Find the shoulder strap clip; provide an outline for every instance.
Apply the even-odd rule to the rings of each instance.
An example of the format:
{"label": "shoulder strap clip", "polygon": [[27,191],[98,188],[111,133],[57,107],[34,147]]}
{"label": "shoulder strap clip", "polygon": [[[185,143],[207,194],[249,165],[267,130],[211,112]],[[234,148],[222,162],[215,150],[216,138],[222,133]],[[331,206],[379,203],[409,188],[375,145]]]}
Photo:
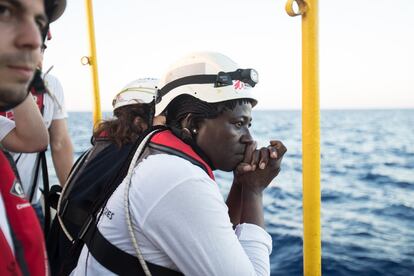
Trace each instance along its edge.
{"label": "shoulder strap clip", "polygon": [[92,215],[90,215],[85,223],[82,227],[79,233],[79,235],[78,239],[80,240],[84,240],[84,238],[86,234],[92,223],[93,221],[94,223],[94,219]]}

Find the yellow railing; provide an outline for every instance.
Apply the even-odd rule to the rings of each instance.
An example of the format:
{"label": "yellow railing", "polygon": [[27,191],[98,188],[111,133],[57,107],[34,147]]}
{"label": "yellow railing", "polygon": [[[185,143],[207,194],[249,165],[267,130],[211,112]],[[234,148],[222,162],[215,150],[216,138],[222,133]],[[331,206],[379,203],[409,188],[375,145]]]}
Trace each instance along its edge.
{"label": "yellow railing", "polygon": [[101,120],[102,116],[101,112],[100,97],[99,89],[98,70],[96,50],[95,36],[94,23],[93,13],[92,0],[85,0],[87,16],[88,28],[89,34],[90,56],[81,58],[84,65],[88,64],[91,66],[91,70],[93,82],[93,92],[94,90],[93,99],[93,123],[96,127],[96,123]]}
{"label": "yellow railing", "polygon": [[[302,15],[302,148],[303,156],[302,160],[303,164],[303,222],[304,234],[303,241],[304,245],[303,252],[304,256],[303,260],[304,272],[304,276],[310,276],[321,275],[321,237],[320,214],[321,201],[320,190],[320,122],[319,99],[319,80],[318,47],[318,0],[289,0],[286,4],[286,11],[291,16]],[[296,11],[293,6],[296,2],[297,8]]]}

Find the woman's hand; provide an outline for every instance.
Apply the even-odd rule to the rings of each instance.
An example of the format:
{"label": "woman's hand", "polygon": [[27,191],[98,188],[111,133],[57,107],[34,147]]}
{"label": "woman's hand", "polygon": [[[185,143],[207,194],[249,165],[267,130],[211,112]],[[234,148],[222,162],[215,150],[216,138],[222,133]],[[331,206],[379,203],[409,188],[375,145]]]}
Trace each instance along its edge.
{"label": "woman's hand", "polygon": [[247,189],[254,189],[255,192],[260,192],[264,190],[279,173],[282,159],[286,151],[286,148],[281,141],[271,140],[269,146],[258,149],[256,149],[256,143],[247,146],[246,148],[244,160],[238,165],[234,172],[235,178],[235,182]]}
{"label": "woman's hand", "polygon": [[253,149],[253,145],[246,147],[245,158],[239,165],[234,172],[234,176],[235,176],[233,185],[238,185],[241,190],[241,194],[240,207],[237,218],[239,218],[238,223],[248,223],[257,225],[264,228],[265,222],[264,224],[263,206],[262,193],[263,191],[279,173],[282,159],[286,151],[286,148],[281,141],[271,140],[269,146],[257,150]]}

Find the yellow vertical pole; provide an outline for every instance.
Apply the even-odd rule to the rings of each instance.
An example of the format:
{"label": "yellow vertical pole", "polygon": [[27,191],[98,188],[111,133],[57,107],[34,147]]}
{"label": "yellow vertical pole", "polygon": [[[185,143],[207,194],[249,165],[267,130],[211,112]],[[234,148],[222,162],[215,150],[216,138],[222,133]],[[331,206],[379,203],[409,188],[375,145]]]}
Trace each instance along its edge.
{"label": "yellow vertical pole", "polygon": [[[285,7],[289,15],[302,15],[302,148],[303,156],[302,160],[303,164],[303,217],[304,239],[303,257],[304,275],[308,276],[321,275],[321,237],[320,214],[321,199],[320,192],[320,121],[319,98],[319,80],[318,47],[318,0],[296,0],[299,11],[294,13],[292,5],[294,0],[289,0]],[[290,1],[290,10],[287,8]]]}
{"label": "yellow vertical pole", "polygon": [[318,0],[306,0],[307,10],[302,17],[302,119],[303,183],[303,210],[304,232],[304,275],[321,275],[321,237],[320,214],[321,201],[320,190],[320,122],[319,99],[319,74],[318,51]]}
{"label": "yellow vertical pole", "polygon": [[86,63],[91,66],[91,70],[93,82],[93,92],[94,90],[93,99],[93,121],[94,127],[97,122],[101,120],[101,113],[100,98],[99,89],[98,70],[95,39],[94,20],[93,13],[92,0],[85,0],[87,15],[87,19],[89,35],[90,55],[87,59]]}

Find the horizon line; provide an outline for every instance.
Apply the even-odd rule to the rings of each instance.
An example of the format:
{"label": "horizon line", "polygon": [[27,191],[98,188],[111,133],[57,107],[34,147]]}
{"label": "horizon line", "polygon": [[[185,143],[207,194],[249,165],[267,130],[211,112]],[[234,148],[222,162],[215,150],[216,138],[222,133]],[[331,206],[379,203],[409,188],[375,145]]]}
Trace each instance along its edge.
{"label": "horizon line", "polygon": [[[369,110],[414,110],[414,106],[412,107],[354,107],[356,108],[348,107],[334,107],[320,108],[321,111],[338,111],[345,110],[343,111],[350,110],[361,110],[359,111]],[[300,111],[303,109],[299,108],[257,108],[259,109],[254,109],[254,111]],[[93,110],[73,109],[69,110],[66,111],[68,112],[93,112]],[[102,113],[109,113],[113,111],[114,110],[102,110]]]}

